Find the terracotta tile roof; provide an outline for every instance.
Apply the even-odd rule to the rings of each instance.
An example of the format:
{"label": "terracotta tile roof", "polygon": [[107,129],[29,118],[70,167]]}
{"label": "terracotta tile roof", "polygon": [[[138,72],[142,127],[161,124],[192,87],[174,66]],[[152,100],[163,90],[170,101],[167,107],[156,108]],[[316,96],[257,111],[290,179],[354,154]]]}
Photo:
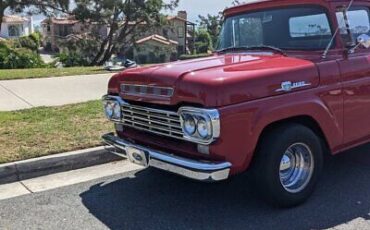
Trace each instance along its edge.
{"label": "terracotta tile roof", "polygon": [[25,17],[14,15],[7,15],[3,17],[3,22],[8,23],[21,23],[30,21],[31,20]]}
{"label": "terracotta tile roof", "polygon": [[68,25],[72,25],[78,23],[79,21],[73,18],[46,18],[48,19],[44,19],[41,23],[42,24],[46,24],[50,22],[50,20],[53,24]]}
{"label": "terracotta tile roof", "polygon": [[61,18],[52,18],[52,23],[57,24],[72,25],[78,23],[79,21],[75,19]]}
{"label": "terracotta tile roof", "polygon": [[141,44],[143,43],[151,40],[156,41],[163,44],[168,45],[172,45],[170,44],[177,45],[178,45],[178,42],[176,41],[171,40],[159,35],[155,34],[152,35],[147,37],[146,37],[142,39],[136,41],[136,44]]}
{"label": "terracotta tile roof", "polygon": [[172,20],[179,20],[185,22],[186,22],[193,25],[194,24],[195,26],[195,23],[189,21],[185,19],[178,16],[167,16],[167,20],[171,21]]}

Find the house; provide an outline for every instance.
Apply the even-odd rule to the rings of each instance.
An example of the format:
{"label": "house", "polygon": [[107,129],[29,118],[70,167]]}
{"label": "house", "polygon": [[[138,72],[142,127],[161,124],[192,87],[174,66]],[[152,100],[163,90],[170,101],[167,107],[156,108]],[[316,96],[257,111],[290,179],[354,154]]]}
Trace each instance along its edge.
{"label": "house", "polygon": [[178,52],[179,54],[183,54],[190,53],[192,49],[189,44],[193,44],[195,39],[195,36],[191,36],[190,33],[194,33],[196,24],[189,21],[188,20],[187,12],[185,11],[179,11],[177,15],[175,16],[168,16],[167,19],[169,23],[169,25],[163,27],[161,35],[167,38],[178,42]]}
{"label": "house", "polygon": [[14,15],[8,15],[3,17],[1,26],[0,37],[5,38],[15,38],[23,36],[27,36],[33,33],[34,32],[33,23],[32,17],[25,17]]}
{"label": "house", "polygon": [[43,46],[47,49],[53,51],[59,51],[59,44],[73,35],[78,36],[76,35],[81,35],[93,31],[101,36],[107,36],[109,31],[109,27],[105,25],[98,25],[94,23],[83,23],[73,17],[61,18],[55,18],[51,17],[53,18],[48,18],[42,21],[41,25],[43,37]]}
{"label": "house", "polygon": [[179,44],[178,42],[164,37],[157,34],[152,35],[136,41],[136,45],[133,50],[133,58],[139,63],[162,63],[172,61],[177,59],[178,48]]}
{"label": "house", "polygon": [[187,11],[179,11],[176,16],[168,16],[165,24],[160,27],[148,29],[146,28],[145,32],[141,34],[141,36],[135,43],[132,54],[133,54],[132,58],[139,63],[149,63],[166,62],[176,60],[179,55],[191,53],[193,46],[195,37],[189,34],[194,34],[195,28],[195,24],[187,20]]}
{"label": "house", "polygon": [[[194,34],[195,28],[195,24],[187,20],[187,11],[179,11],[176,16],[168,16],[166,24],[159,27],[147,28],[146,22],[138,25],[134,22],[129,22],[129,26],[135,25],[143,31],[135,43],[135,48],[129,52],[132,54],[127,56],[136,60],[144,60],[145,55],[150,55],[155,59],[166,60],[171,60],[179,55],[191,52],[194,42],[194,37],[189,34]],[[92,32],[102,37],[109,35],[109,27],[106,25],[99,25],[95,23],[81,22],[72,17],[66,18],[49,18],[44,20],[41,24],[44,41],[43,42],[44,47],[54,51],[59,51],[60,47],[61,41],[67,39],[73,35],[79,35]],[[164,57],[162,53],[158,55],[159,50],[166,52]],[[116,53],[121,53],[118,49]],[[151,60],[151,58],[146,58],[146,60]],[[157,54],[153,56],[153,52]]]}

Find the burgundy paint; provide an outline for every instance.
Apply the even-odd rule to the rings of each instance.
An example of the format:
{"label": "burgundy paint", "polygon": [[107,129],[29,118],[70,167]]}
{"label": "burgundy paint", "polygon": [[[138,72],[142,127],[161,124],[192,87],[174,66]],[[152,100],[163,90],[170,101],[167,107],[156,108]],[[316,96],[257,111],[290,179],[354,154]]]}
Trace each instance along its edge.
{"label": "burgundy paint", "polygon": [[[124,99],[164,105],[177,105],[181,103],[189,103],[198,104],[207,108],[218,108],[221,115],[221,137],[210,146],[211,155],[205,156],[197,153],[195,144],[171,140],[166,141],[166,145],[159,145],[160,139],[152,135],[128,130],[118,135],[141,143],[191,157],[218,160],[227,160],[233,164],[232,174],[242,172],[248,168],[252,160],[258,141],[263,130],[269,125],[275,122],[299,116],[309,117],[316,121],[323,133],[333,154],[369,141],[370,137],[370,124],[367,120],[370,116],[370,50],[360,50],[354,54],[348,55],[339,36],[335,39],[336,45],[328,54],[327,59],[322,59],[322,51],[295,51],[289,52],[287,57],[281,55],[241,54],[213,55],[212,57],[144,68],[139,68],[125,71],[113,77],[110,82],[108,92],[112,94],[118,94],[120,83],[175,87],[175,94],[172,98],[150,97],[140,97],[121,95]],[[309,4],[317,4],[327,8],[333,27],[337,28],[337,22],[335,16],[335,9],[339,6],[350,3],[349,1],[309,0],[296,1],[292,0],[274,0],[244,5],[228,9],[224,12],[226,17],[244,12],[273,7],[280,7],[286,5]],[[275,92],[283,81],[299,82],[304,81],[313,85],[289,92]],[[370,6],[370,1],[355,1],[355,5]]]}

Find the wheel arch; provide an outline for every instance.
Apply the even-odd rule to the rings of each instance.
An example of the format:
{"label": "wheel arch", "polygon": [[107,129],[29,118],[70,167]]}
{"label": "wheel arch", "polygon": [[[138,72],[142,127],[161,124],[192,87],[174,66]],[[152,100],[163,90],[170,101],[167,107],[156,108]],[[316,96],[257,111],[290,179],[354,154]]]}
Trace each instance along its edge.
{"label": "wheel arch", "polygon": [[323,150],[324,155],[332,155],[328,141],[328,140],[323,131],[319,123],[312,117],[308,115],[298,115],[300,116],[295,116],[275,121],[271,123],[264,127],[258,138],[257,144],[256,146],[255,153],[252,158],[250,165],[253,165],[257,153],[263,139],[267,134],[276,129],[285,125],[296,124],[302,125],[312,130],[320,139],[322,144]]}

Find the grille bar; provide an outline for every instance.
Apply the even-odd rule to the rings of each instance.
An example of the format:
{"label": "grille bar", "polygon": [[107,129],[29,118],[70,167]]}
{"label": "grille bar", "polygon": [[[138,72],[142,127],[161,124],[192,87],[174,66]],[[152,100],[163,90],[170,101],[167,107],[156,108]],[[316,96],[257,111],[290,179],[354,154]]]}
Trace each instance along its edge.
{"label": "grille bar", "polygon": [[155,134],[167,136],[179,139],[183,139],[183,133],[179,115],[175,112],[163,110],[154,109],[146,107],[123,104],[122,107],[123,116],[122,120],[122,124],[129,127],[140,130],[150,132]]}
{"label": "grille bar", "polygon": [[167,126],[173,129],[177,129],[182,130],[181,124],[167,123],[159,121],[156,121],[152,119],[149,119],[140,117],[136,117],[125,115],[124,114],[124,118],[127,122],[127,120],[133,121],[137,121],[146,123],[150,125],[151,124],[162,126]]}

